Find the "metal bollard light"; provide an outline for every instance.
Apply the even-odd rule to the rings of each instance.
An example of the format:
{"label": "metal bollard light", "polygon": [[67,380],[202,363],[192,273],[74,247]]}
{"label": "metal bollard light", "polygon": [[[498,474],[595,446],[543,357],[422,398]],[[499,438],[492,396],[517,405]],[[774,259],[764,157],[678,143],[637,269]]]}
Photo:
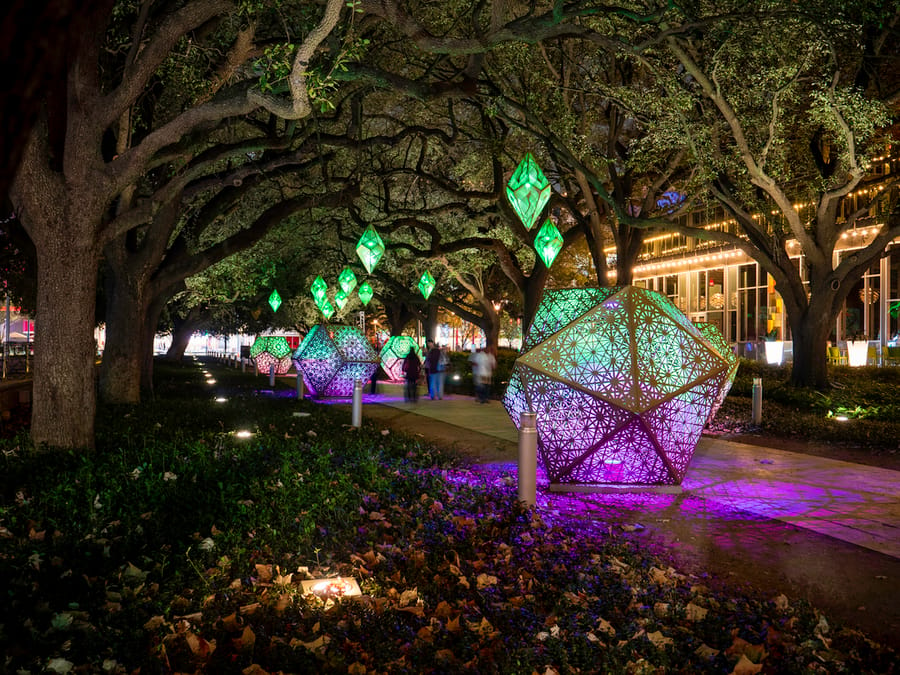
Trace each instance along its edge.
{"label": "metal bollard light", "polygon": [[536,414],[532,412],[523,412],[520,417],[520,422],[518,438],[518,499],[530,507],[534,506],[536,502],[537,437],[536,422]]}
{"label": "metal bollard light", "polygon": [[296,377],[296,381],[295,385],[296,389],[296,396],[298,400],[302,400],[305,396],[305,383],[302,374],[298,372]]}
{"label": "metal bollard light", "polygon": [[269,386],[273,388],[274,388],[275,382],[275,366],[273,363],[270,367],[269,372]]}
{"label": "metal bollard light", "polygon": [[243,356],[240,360],[241,364],[241,372],[244,373],[246,372],[246,362]]}
{"label": "metal bollard light", "polygon": [[362,401],[363,385],[362,381],[358,379],[354,381],[353,392],[351,418],[351,422],[352,426],[357,428],[361,427],[362,419]]}
{"label": "metal bollard light", "polygon": [[751,420],[753,425],[760,425],[762,417],[762,379],[759,377],[754,377],[752,381],[752,405]]}

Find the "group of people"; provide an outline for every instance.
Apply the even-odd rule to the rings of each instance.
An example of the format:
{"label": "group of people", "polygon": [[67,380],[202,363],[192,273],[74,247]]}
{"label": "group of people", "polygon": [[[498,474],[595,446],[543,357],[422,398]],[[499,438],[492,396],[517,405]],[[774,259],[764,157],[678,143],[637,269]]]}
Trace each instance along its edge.
{"label": "group of people", "polygon": [[[432,341],[428,341],[425,362],[421,363],[415,350],[411,349],[405,358],[403,364],[403,370],[405,381],[404,398],[406,402],[418,402],[418,384],[424,366],[428,386],[428,395],[432,400],[444,398],[446,375],[450,368],[450,361],[447,347],[440,347]],[[487,403],[493,371],[496,366],[496,360],[492,353],[482,348],[473,352],[469,358],[472,368],[476,400],[480,403]]]}

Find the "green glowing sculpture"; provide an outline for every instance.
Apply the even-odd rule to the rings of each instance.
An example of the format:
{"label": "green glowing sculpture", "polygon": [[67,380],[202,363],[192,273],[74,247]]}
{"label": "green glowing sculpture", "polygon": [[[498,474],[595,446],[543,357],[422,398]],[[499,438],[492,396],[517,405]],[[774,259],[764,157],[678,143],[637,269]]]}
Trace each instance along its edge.
{"label": "green glowing sculpture", "polygon": [[634,486],[677,485],[681,483],[703,429],[733,374],[733,361],[663,295],[631,285],[619,288],[546,289],[514,366],[503,402],[517,426],[524,411],[537,413],[538,451],[552,486],[613,484]]}
{"label": "green glowing sculpture", "polygon": [[367,272],[371,273],[378,263],[383,255],[385,250],[384,244],[381,238],[371,225],[370,225],[361,236],[357,244],[356,251]]}
{"label": "green glowing sculpture", "polygon": [[345,267],[339,276],[338,282],[341,289],[348,297],[357,286],[357,278],[353,271],[349,267]]}
{"label": "green glowing sculpture", "polygon": [[418,283],[418,288],[426,300],[428,299],[436,286],[436,282],[430,272],[426,270],[421,276]]}
{"label": "green glowing sculpture", "polygon": [[549,199],[551,190],[548,180],[531,154],[527,152],[510,179],[506,188],[507,196],[513,208],[527,229],[532,228]]}
{"label": "green glowing sculpture", "polygon": [[251,347],[250,354],[260,373],[268,373],[273,366],[278,375],[287,373],[291,366],[291,350],[286,338],[282,336],[258,336]]}
{"label": "green glowing sculpture", "polygon": [[311,290],[313,297],[318,304],[326,297],[327,289],[327,284],[321,276],[316,277],[311,286]]}
{"label": "green glowing sculpture", "polygon": [[338,309],[339,310],[343,310],[349,298],[348,294],[343,291],[344,290],[340,290],[335,293],[334,302]]}
{"label": "green glowing sculpture", "polygon": [[326,298],[321,301],[319,308],[326,320],[330,319],[334,315],[335,311],[334,307],[329,300]]}
{"label": "green glowing sculpture", "polygon": [[269,297],[268,302],[273,311],[273,312],[277,312],[278,308],[282,305],[282,300],[276,289],[273,290]]}
{"label": "green glowing sculpture", "polygon": [[374,294],[374,292],[371,286],[368,282],[366,282],[359,286],[358,293],[359,298],[363,305],[363,306],[367,306]]}
{"label": "green glowing sculpture", "polygon": [[563,239],[559,231],[553,223],[548,219],[542,227],[535,238],[534,246],[538,254],[546,266],[550,267],[561,249],[563,244]]}

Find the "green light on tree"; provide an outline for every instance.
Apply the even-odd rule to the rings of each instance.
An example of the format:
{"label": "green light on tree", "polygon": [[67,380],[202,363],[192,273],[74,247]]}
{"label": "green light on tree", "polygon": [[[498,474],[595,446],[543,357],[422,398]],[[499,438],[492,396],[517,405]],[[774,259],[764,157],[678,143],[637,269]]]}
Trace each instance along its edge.
{"label": "green light on tree", "polygon": [[426,300],[428,299],[436,286],[436,282],[430,272],[426,270],[421,276],[418,283],[418,288]]}
{"label": "green light on tree", "polygon": [[344,290],[340,290],[335,293],[334,302],[338,309],[339,310],[343,310],[349,298],[348,294],[343,291]]}
{"label": "green light on tree", "polygon": [[334,315],[335,311],[334,307],[328,299],[326,298],[319,304],[319,308],[326,320],[330,319]]}
{"label": "green light on tree", "polygon": [[327,284],[321,276],[317,276],[311,286],[311,292],[317,304],[321,302],[326,297],[327,289]]}
{"label": "green light on tree", "polygon": [[359,286],[358,293],[359,298],[363,305],[363,306],[367,306],[369,302],[372,298],[374,294],[374,292],[368,281]]}
{"label": "green light on tree", "polygon": [[361,236],[357,244],[356,251],[361,261],[369,274],[377,265],[384,253],[385,247],[381,238],[372,226],[369,226]]}
{"label": "green light on tree", "polygon": [[534,246],[538,254],[546,266],[550,267],[561,249],[563,244],[563,239],[560,233],[554,224],[548,219],[543,225],[535,238]]}
{"label": "green light on tree", "polygon": [[549,198],[551,190],[548,180],[531,154],[527,153],[511,177],[506,188],[507,196],[513,208],[527,229],[532,229]]}
{"label": "green light on tree", "polygon": [[276,289],[273,290],[269,297],[268,302],[273,311],[273,312],[277,312],[282,303],[282,300]]}
{"label": "green light on tree", "polygon": [[357,278],[353,271],[349,267],[345,267],[339,276],[338,282],[341,289],[348,297],[357,286]]}

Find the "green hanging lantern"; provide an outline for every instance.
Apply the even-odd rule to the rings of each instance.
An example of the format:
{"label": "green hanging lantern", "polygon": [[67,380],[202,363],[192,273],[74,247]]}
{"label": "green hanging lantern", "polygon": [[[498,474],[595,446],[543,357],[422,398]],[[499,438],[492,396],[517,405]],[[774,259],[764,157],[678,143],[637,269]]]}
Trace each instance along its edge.
{"label": "green hanging lantern", "polygon": [[547,268],[551,266],[563,245],[563,239],[559,231],[549,218],[541,228],[535,238],[534,245],[535,249]]}
{"label": "green hanging lantern", "polygon": [[383,255],[385,250],[384,244],[381,238],[371,225],[370,225],[361,236],[356,247],[356,251],[361,261],[368,273],[371,273],[378,263]]}
{"label": "green hanging lantern", "polygon": [[345,267],[339,276],[338,282],[341,289],[348,297],[357,286],[357,278],[353,271],[349,267]]}
{"label": "green hanging lantern", "polygon": [[371,286],[368,282],[366,282],[359,286],[358,292],[358,296],[363,305],[363,306],[367,306],[369,302],[372,298],[374,294],[374,292]]}
{"label": "green hanging lantern", "polygon": [[282,300],[276,289],[273,290],[269,297],[268,302],[273,311],[273,312],[277,312],[282,303]]}
{"label": "green hanging lantern", "polygon": [[531,154],[527,153],[511,177],[506,188],[507,196],[513,208],[527,229],[532,228],[549,199],[551,190],[548,180]]}
{"label": "green hanging lantern", "polygon": [[318,304],[326,297],[327,289],[327,284],[319,274],[311,285],[311,290],[313,297]]}
{"label": "green hanging lantern", "polygon": [[349,298],[348,294],[343,291],[344,290],[340,290],[335,293],[334,300],[334,304],[337,306],[338,310],[342,310],[346,304]]}
{"label": "green hanging lantern", "polygon": [[335,311],[333,306],[327,298],[323,300],[319,306],[319,308],[326,320],[330,319],[334,315]]}
{"label": "green hanging lantern", "polygon": [[426,300],[427,300],[433,291],[436,285],[436,282],[430,272],[426,270],[421,276],[418,283],[418,288]]}

